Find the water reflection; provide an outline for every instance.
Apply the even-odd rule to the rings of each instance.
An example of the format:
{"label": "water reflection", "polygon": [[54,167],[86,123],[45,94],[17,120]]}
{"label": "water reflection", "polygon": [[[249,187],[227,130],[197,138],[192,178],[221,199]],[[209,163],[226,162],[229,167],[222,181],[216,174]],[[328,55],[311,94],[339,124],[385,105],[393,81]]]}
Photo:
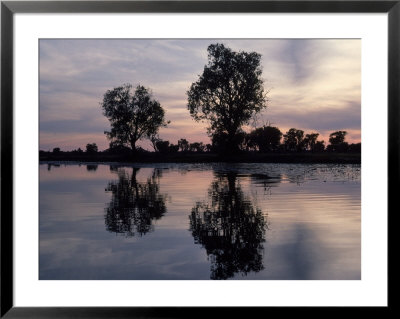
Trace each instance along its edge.
{"label": "water reflection", "polygon": [[216,178],[212,183],[208,193],[209,201],[199,202],[192,208],[190,216],[190,228],[196,244],[200,244],[204,247],[211,262],[211,279],[228,279],[239,273],[246,275],[251,272],[258,272],[264,269],[263,262],[263,242],[265,242],[265,233],[267,226],[267,221],[259,208],[253,206],[252,202],[244,193],[238,180],[236,171],[223,174],[216,174]]}
{"label": "water reflection", "polygon": [[142,236],[153,230],[153,221],[161,218],[166,213],[165,196],[159,193],[159,180],[161,176],[161,170],[154,169],[151,175],[144,183],[137,180],[137,174],[141,168],[132,168],[131,174],[125,168],[118,168],[110,166],[110,171],[118,175],[118,180],[109,182],[105,192],[112,192],[112,198],[106,209],[105,222],[107,231],[119,234],[123,234],[129,237],[137,235]]}
{"label": "water reflection", "polygon": [[[39,222],[39,280],[197,280],[218,279],[273,280],[361,280],[361,167],[352,165],[226,164],[135,164],[136,168],[115,163],[110,166],[98,163],[65,164],[58,162],[40,165]],[[87,165],[98,165],[94,171]]]}
{"label": "water reflection", "polygon": [[60,167],[60,164],[48,163],[47,166],[47,170],[50,171],[51,171],[52,167],[58,167],[56,168]]}
{"label": "water reflection", "polygon": [[87,171],[91,172],[95,172],[97,170],[98,166],[97,164],[89,164],[86,166],[87,170]]}

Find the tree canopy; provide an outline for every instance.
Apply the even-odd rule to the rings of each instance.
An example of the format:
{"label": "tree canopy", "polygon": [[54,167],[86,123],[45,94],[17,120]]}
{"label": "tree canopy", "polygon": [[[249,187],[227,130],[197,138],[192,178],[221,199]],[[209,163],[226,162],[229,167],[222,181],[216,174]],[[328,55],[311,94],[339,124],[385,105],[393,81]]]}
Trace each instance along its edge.
{"label": "tree canopy", "polygon": [[338,145],[344,142],[345,138],[345,137],[347,134],[347,132],[345,131],[338,131],[331,133],[329,136],[329,142],[333,145]]}
{"label": "tree canopy", "polygon": [[338,131],[331,133],[329,136],[329,140],[330,144],[328,148],[329,151],[343,152],[347,151],[349,146],[347,142],[345,142],[345,137],[348,133],[345,131]]}
{"label": "tree canopy", "polygon": [[300,151],[304,150],[304,132],[303,130],[299,130],[295,128],[292,128],[283,135],[284,137],[284,144],[286,148],[286,150],[293,151]]}
{"label": "tree canopy", "polygon": [[94,154],[92,153],[97,153],[98,151],[98,147],[96,143],[88,143],[86,146],[86,152],[89,153]]}
{"label": "tree canopy", "polygon": [[276,150],[278,149],[282,135],[281,131],[277,127],[267,126],[262,127],[258,128],[249,133],[249,138],[248,136],[250,146],[257,147],[260,152],[266,152]]}
{"label": "tree canopy", "polygon": [[237,142],[235,142],[235,136],[240,130],[243,125],[247,124],[254,114],[258,113],[267,106],[267,99],[262,80],[261,55],[255,52],[236,52],[227,47],[222,44],[213,44],[208,47],[208,64],[204,68],[203,74],[199,76],[199,79],[193,83],[187,93],[188,97],[188,108],[192,117],[197,121],[203,120],[209,122],[208,132],[210,136],[218,135],[221,136],[226,136],[226,145],[230,150],[234,150],[238,148]]}
{"label": "tree canopy", "polygon": [[[317,140],[319,135],[319,133],[311,133],[305,135],[304,142],[305,148],[311,151],[315,151],[316,147]],[[319,145],[317,148],[319,148],[321,147],[320,144]]]}
{"label": "tree canopy", "polygon": [[164,118],[166,113],[158,101],[154,100],[149,90],[143,86],[138,85],[133,92],[131,84],[125,84],[105,92],[101,106],[103,110],[103,114],[109,119],[111,126],[111,130],[105,133],[111,142],[110,145],[129,146],[134,152],[136,148],[136,141],[156,134],[160,127],[167,125]]}

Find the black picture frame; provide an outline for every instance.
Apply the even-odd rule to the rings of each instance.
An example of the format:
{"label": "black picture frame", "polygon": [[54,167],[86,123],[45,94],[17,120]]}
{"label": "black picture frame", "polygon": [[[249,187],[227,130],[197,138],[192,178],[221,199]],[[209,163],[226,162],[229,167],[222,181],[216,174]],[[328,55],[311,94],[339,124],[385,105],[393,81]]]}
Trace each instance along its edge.
{"label": "black picture frame", "polygon": [[[1,1],[1,301],[0,317],[11,318],[171,318],[199,316],[216,317],[235,315],[243,316],[262,315],[292,311],[301,316],[310,310],[310,307],[289,307],[284,309],[276,307],[251,307],[229,308],[219,307],[215,308],[205,307],[196,308],[188,307],[156,307],[152,308],[138,307],[36,307],[32,308],[14,307],[13,298],[13,163],[13,19],[14,13],[93,13],[154,12],[163,13],[238,12],[255,13],[259,12],[282,13],[372,13],[379,12],[388,14],[388,143],[388,211],[389,225],[393,225],[392,218],[397,206],[395,201],[399,184],[399,158],[400,128],[399,122],[400,86],[400,0],[392,1],[278,1],[273,1]],[[377,307],[378,311],[388,311],[392,309],[392,295],[389,294],[388,307]],[[326,307],[312,308],[312,311],[326,315]],[[333,316],[343,309],[338,307],[328,309]],[[392,233],[388,228],[389,253],[392,247],[390,237]],[[375,311],[370,308],[362,308],[370,313]]]}

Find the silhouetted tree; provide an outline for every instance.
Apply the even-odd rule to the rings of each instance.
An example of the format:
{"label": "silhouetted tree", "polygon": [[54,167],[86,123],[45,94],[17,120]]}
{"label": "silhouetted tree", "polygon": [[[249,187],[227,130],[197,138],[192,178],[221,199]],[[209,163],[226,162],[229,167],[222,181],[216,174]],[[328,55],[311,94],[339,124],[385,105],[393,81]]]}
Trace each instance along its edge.
{"label": "silhouetted tree", "polygon": [[188,92],[188,108],[192,117],[197,121],[202,121],[204,120],[209,122],[208,132],[211,137],[218,135],[220,137],[225,137],[226,149],[232,152],[238,150],[238,145],[236,136],[243,125],[247,124],[253,115],[259,112],[267,106],[267,99],[262,80],[261,55],[255,52],[235,52],[221,44],[213,44],[208,47],[208,62],[198,80],[192,84]]}
{"label": "silhouetted tree", "polygon": [[258,149],[258,147],[256,143],[255,142],[254,136],[252,133],[253,131],[249,133],[245,133],[244,137],[244,141],[243,142],[245,146],[245,150],[248,151],[257,151]]}
{"label": "silhouetted tree", "polygon": [[338,131],[331,133],[329,139],[330,144],[335,145],[337,145],[344,142],[345,138],[345,137],[347,134],[347,132],[345,131]]}
{"label": "silhouetted tree", "polygon": [[314,152],[323,152],[325,149],[324,141],[316,141],[315,145],[314,146]]}
{"label": "silhouetted tree", "polygon": [[237,180],[237,173],[231,172],[226,175],[218,175],[212,184],[209,193],[210,202],[198,202],[192,210],[190,217],[190,228],[196,244],[201,244],[205,249],[211,261],[211,279],[228,279],[238,273],[245,275],[251,272],[257,272],[263,269],[262,254],[263,248],[262,244],[265,240],[265,234],[266,222],[260,209],[254,208],[251,202],[244,194]]}
{"label": "silhouetted tree", "polygon": [[349,145],[348,150],[350,152],[357,153],[361,153],[361,143],[357,143],[355,144],[353,143]]}
{"label": "silhouetted tree", "polygon": [[289,129],[284,136],[284,144],[286,148],[286,150],[293,151],[302,151],[304,148],[304,140],[303,142],[304,136],[304,131],[293,128]]}
{"label": "silhouetted tree", "polygon": [[81,154],[83,153],[83,151],[80,147],[76,150],[75,151],[76,153]]}
{"label": "silhouetted tree", "polygon": [[349,144],[346,142],[341,143],[336,145],[333,145],[331,144],[327,146],[327,151],[331,151],[335,152],[344,153],[348,152],[349,148]]}
{"label": "silhouetted tree", "polygon": [[159,137],[158,133],[152,133],[154,134],[150,134],[148,137],[153,147],[154,151],[158,151],[157,147],[157,143],[163,140]]}
{"label": "silhouetted tree", "polygon": [[60,153],[60,149],[61,148],[57,147],[52,149],[54,150],[53,151],[52,150],[53,154],[57,154]]}
{"label": "silhouetted tree", "polygon": [[205,148],[205,145],[201,142],[193,142],[195,143],[190,143],[189,150],[192,152],[204,152]]}
{"label": "silhouetted tree", "polygon": [[134,152],[136,149],[136,142],[141,139],[149,137],[157,133],[160,127],[166,126],[168,123],[164,120],[165,113],[159,102],[154,99],[148,89],[139,84],[133,93],[131,84],[123,84],[125,85],[107,91],[104,95],[103,101],[101,105],[104,115],[109,119],[111,126],[111,131],[105,133],[109,139],[117,144],[130,147]]}
{"label": "silhouetted tree", "polygon": [[169,141],[165,141],[161,139],[158,139],[155,143],[154,148],[155,146],[155,151],[165,154],[168,153],[174,153],[178,152],[179,146],[171,143]]}
{"label": "silhouetted tree", "polygon": [[86,152],[90,154],[97,153],[98,151],[98,147],[96,143],[92,143],[91,145],[90,143],[86,145]]}
{"label": "silhouetted tree", "polygon": [[175,144],[172,144],[172,142],[169,146],[169,152],[172,153],[177,153],[179,149],[179,145]]}
{"label": "silhouetted tree", "polygon": [[106,209],[105,221],[106,227],[108,231],[126,235],[127,236],[133,236],[138,235],[142,236],[153,230],[152,220],[160,219],[166,213],[165,196],[161,195],[159,191],[159,180],[161,171],[155,169],[152,175],[148,178],[146,182],[139,182],[136,177],[140,168],[133,168],[131,175],[123,168],[110,169],[111,171],[118,174],[118,181],[113,181],[109,182],[105,190],[107,192],[111,192],[111,200]]}
{"label": "silhouetted tree", "polygon": [[309,150],[313,152],[315,151],[315,147],[319,134],[320,133],[311,133],[306,135],[304,139],[304,146],[306,150]]}
{"label": "silhouetted tree", "polygon": [[120,144],[111,142],[109,145],[109,148],[104,152],[112,154],[126,155],[130,154],[131,150],[130,147],[125,146]]}
{"label": "silhouetted tree", "polygon": [[[221,132],[216,132],[216,133],[212,135],[212,146],[213,150],[219,153],[224,154],[228,154],[232,152],[233,151],[238,151],[243,143],[246,135],[242,130],[238,130],[238,132],[236,133],[231,141],[229,141],[229,137],[227,133]],[[235,147],[233,150],[231,146],[230,145],[232,144],[229,143],[234,143]]]}
{"label": "silhouetted tree", "polygon": [[185,152],[189,150],[189,142],[185,139],[181,138],[178,142],[179,149],[183,152]]}
{"label": "silhouetted tree", "polygon": [[348,143],[344,141],[347,134],[347,132],[345,131],[338,131],[331,133],[329,139],[330,145],[328,145],[328,151],[341,152],[347,152],[348,150]]}
{"label": "silhouetted tree", "polygon": [[161,153],[167,153],[169,152],[169,148],[170,142],[168,141],[164,141],[160,139],[155,143],[156,147],[156,150]]}
{"label": "silhouetted tree", "polygon": [[279,146],[282,135],[281,131],[276,127],[268,126],[264,126],[254,130],[250,132],[248,140],[249,148],[253,148],[257,147],[261,152],[265,152],[277,150]]}

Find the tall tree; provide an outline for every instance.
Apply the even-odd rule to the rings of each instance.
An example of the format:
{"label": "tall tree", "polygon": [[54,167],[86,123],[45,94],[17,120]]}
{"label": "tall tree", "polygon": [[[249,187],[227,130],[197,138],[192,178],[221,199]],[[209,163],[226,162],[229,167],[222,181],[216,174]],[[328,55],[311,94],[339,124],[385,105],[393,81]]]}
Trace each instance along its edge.
{"label": "tall tree", "polygon": [[211,137],[216,135],[227,138],[225,142],[227,149],[233,151],[238,149],[238,142],[235,136],[240,130],[242,126],[248,124],[253,115],[259,112],[267,106],[267,99],[262,78],[261,55],[255,52],[246,53],[242,51],[236,52],[227,47],[222,44],[213,44],[208,47],[208,65],[205,66],[203,73],[196,82],[193,83],[187,93],[188,97],[188,108],[192,117],[197,121],[205,121],[209,122],[208,132]]}
{"label": "tall tree", "polygon": [[105,133],[112,143],[130,147],[134,152],[136,149],[136,142],[141,139],[150,137],[156,134],[160,127],[166,126],[168,123],[165,122],[165,112],[158,101],[154,99],[148,89],[143,86],[138,85],[133,92],[131,84],[125,84],[105,92],[101,106],[103,110],[103,114],[109,119],[111,126],[111,130]]}

